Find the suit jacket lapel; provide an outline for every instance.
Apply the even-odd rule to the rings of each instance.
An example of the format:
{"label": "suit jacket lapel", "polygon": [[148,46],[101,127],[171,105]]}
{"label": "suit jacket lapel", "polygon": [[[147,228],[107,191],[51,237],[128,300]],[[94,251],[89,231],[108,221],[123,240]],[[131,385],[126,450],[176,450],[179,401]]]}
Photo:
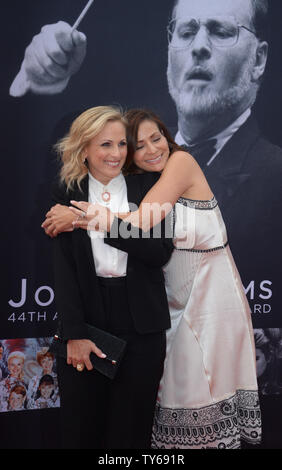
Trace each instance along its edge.
{"label": "suit jacket lapel", "polygon": [[259,131],[256,122],[251,116],[242,127],[236,132],[219,153],[210,167],[206,167],[205,172],[209,183],[221,207],[227,207],[231,202],[236,192],[240,189],[241,185],[246,183],[250,177],[250,173],[244,169],[244,167],[248,153],[250,149],[259,136]]}

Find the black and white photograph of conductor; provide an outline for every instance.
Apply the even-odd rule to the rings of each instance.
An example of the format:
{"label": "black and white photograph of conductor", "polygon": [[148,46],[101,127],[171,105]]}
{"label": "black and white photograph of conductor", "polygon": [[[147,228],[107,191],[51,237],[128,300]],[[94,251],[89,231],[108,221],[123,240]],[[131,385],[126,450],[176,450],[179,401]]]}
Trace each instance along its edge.
{"label": "black and white photograph of conductor", "polygon": [[[282,150],[264,138],[259,128],[254,108],[263,83],[269,53],[268,34],[268,0],[178,0],[173,3],[168,22],[168,53],[167,76],[169,93],[175,105],[178,122],[175,126],[174,133],[177,143],[186,146],[201,166],[220,205],[229,235],[230,245],[246,291],[251,282],[255,282],[255,296],[249,297],[252,313],[263,312],[263,301],[267,298],[271,315],[278,316],[279,278],[278,274],[282,261],[282,251],[279,247],[282,221],[278,216],[282,194]],[[78,72],[86,56],[86,44],[88,50],[95,47],[79,29],[84,25],[75,27],[63,21],[42,27],[26,48],[20,71],[11,84],[10,95],[19,98],[26,94],[55,95],[72,86],[71,77]],[[87,72],[95,86],[95,65],[89,62]],[[161,2],[154,2],[154,9],[162,8]],[[165,31],[156,29],[156,35],[164,35]],[[269,287],[268,296],[261,286]],[[136,99],[140,100],[137,86]],[[90,99],[93,88],[89,92]]]}
{"label": "black and white photograph of conductor", "polygon": [[278,288],[278,273],[282,258],[282,250],[263,250],[267,246],[279,246],[278,240],[282,227],[281,220],[277,215],[282,195],[282,151],[262,137],[253,110],[265,72],[268,54],[267,29],[268,2],[264,0],[196,0],[178,0],[175,4],[169,25],[168,78],[169,90],[177,109],[178,118],[177,143],[187,146],[202,168],[221,206],[230,239],[230,245],[245,286],[254,278],[259,282],[268,279],[273,286],[273,291]]}

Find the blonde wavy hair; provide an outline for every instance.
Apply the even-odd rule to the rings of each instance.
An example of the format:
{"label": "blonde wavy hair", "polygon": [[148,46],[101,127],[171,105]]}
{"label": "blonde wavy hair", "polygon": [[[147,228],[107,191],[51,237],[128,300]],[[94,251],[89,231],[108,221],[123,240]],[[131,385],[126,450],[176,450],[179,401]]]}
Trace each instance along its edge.
{"label": "blonde wavy hair", "polygon": [[55,150],[60,158],[62,163],[62,167],[60,173],[60,180],[66,184],[68,190],[73,190],[75,182],[81,190],[80,183],[89,172],[85,163],[86,154],[85,149],[90,142],[104,127],[110,121],[119,121],[127,127],[127,121],[121,109],[113,106],[99,106],[88,109],[78,116],[73,122],[67,135],[63,138],[54,146]]}

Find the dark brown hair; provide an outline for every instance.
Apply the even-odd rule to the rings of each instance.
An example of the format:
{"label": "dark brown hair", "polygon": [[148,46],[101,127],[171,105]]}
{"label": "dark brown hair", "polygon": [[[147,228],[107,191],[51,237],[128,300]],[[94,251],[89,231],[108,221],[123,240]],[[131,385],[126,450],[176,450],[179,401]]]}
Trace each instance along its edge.
{"label": "dark brown hair", "polygon": [[153,111],[144,109],[132,109],[126,112],[125,117],[128,122],[127,130],[128,152],[126,161],[123,170],[123,174],[134,174],[143,173],[144,171],[135,164],[133,159],[136,149],[138,138],[138,132],[140,124],[144,121],[152,121],[158,126],[159,130],[164,136],[167,140],[169,148],[171,154],[178,150],[184,150],[178,145],[177,145],[171,136],[169,131],[159,117]]}

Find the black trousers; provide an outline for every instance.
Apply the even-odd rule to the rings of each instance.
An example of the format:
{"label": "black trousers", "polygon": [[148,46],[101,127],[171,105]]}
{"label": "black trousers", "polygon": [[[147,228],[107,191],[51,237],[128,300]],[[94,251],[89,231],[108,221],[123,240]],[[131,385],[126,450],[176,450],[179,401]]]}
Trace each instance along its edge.
{"label": "black trousers", "polygon": [[100,281],[104,302],[107,330],[127,341],[126,351],[115,379],[111,380],[95,370],[79,372],[63,360],[58,358],[58,374],[61,398],[62,447],[80,449],[146,449],[150,447],[152,424],[159,382],[162,376],[166,345],[165,332],[140,335],[135,331],[128,304],[125,280],[120,278],[111,280]]}

